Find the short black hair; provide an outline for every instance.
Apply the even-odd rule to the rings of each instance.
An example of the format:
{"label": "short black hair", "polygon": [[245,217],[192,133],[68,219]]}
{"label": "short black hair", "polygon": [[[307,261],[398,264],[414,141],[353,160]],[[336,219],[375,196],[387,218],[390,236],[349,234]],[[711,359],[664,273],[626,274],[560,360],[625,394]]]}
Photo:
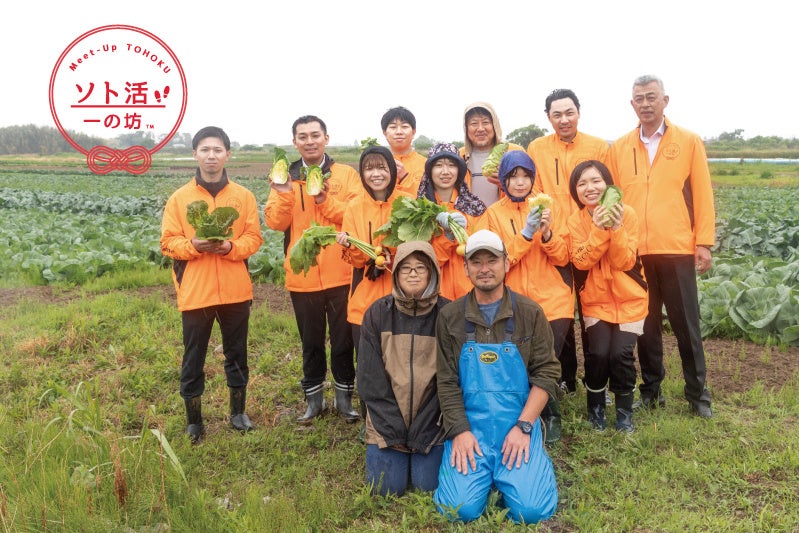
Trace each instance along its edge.
{"label": "short black hair", "polygon": [[318,117],[313,115],[304,115],[295,120],[292,126],[292,138],[296,137],[297,126],[303,124],[314,122],[318,122],[319,123],[324,134],[327,135],[327,129],[326,125],[324,121]]}
{"label": "short black hair", "polygon": [[569,184],[569,190],[572,197],[580,209],[581,209],[585,206],[579,201],[576,189],[576,186],[583,172],[589,168],[593,168],[598,171],[607,185],[613,185],[614,183],[611,173],[607,166],[600,161],[596,160],[588,160],[580,163],[574,168],[571,174]]}
{"label": "short black hair", "polygon": [[579,113],[580,108],[580,104],[578,99],[576,95],[572,90],[568,89],[555,89],[548,95],[545,101],[545,112],[548,116],[551,106],[552,102],[562,99],[569,98],[573,101]]}
{"label": "short black hair", "polygon": [[405,107],[399,106],[388,109],[381,118],[381,128],[384,133],[387,129],[388,125],[398,119],[402,122],[406,122],[411,125],[412,129],[416,130],[416,120],[414,114]]}
{"label": "short black hair", "polygon": [[195,150],[201,141],[206,138],[217,138],[222,141],[227,151],[230,151],[230,139],[223,129],[215,126],[208,126],[199,130],[192,139],[192,149]]}

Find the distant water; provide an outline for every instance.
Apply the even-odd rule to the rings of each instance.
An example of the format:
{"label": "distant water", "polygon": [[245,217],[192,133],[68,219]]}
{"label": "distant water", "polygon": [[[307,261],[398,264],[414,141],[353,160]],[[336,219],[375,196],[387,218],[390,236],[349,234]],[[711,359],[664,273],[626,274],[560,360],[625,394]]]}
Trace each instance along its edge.
{"label": "distant water", "polygon": [[749,163],[759,163],[782,164],[799,164],[799,159],[777,158],[708,158],[708,162],[717,162],[736,163],[740,162]]}

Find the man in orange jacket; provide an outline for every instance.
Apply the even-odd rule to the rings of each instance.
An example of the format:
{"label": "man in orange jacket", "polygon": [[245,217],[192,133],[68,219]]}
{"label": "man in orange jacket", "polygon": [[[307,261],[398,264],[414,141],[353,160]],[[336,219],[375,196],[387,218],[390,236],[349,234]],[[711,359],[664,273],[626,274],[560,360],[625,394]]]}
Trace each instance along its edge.
{"label": "man in orange jacket", "polygon": [[[574,167],[583,161],[594,160],[605,162],[607,157],[608,145],[607,141],[578,131],[578,124],[580,116],[580,101],[571,89],[556,89],[549,94],[545,100],[545,113],[555,133],[535,139],[527,146],[527,153],[533,159],[536,169],[536,177],[533,189],[533,194],[544,192],[553,198],[553,226],[559,230],[565,229],[570,215],[580,210],[569,193],[569,180]],[[577,358],[574,332],[572,328],[567,333],[563,349],[559,357],[562,367],[560,386],[566,392],[576,391]],[[570,266],[580,315],[580,326],[584,355],[586,350],[588,341],[579,303],[579,289],[585,282],[586,273]]]}
{"label": "man in orange jacket", "polygon": [[[303,377],[301,383],[307,403],[306,413],[297,420],[306,425],[324,410],[323,387],[327,372],[326,339],[326,324],[328,324],[331,349],[331,369],[334,380],[336,405],[342,415],[349,419],[358,417],[351,404],[355,378],[353,338],[347,318],[348,292],[351,280],[351,266],[342,260],[340,247],[328,246],[322,249],[317,258],[318,264],[306,273],[294,274],[290,267],[288,253],[285,261],[286,285],[292,301],[303,349]],[[319,117],[309,115],[298,118],[292,126],[293,143],[302,157],[289,166],[290,180],[284,184],[272,183],[264,213],[267,226],[275,230],[287,232],[286,252],[290,249],[312,222],[325,226],[331,225],[340,230],[347,202],[357,195],[363,194],[358,173],[352,166],[336,163],[324,152],[329,140],[326,125]],[[322,191],[316,195],[309,195],[300,170],[312,165],[320,166],[324,174],[330,173]]]}
{"label": "man in orange jacket", "polygon": [[664,111],[669,101],[661,80],[654,76],[642,76],[634,81],[631,104],[640,122],[636,128],[613,143],[610,150],[610,170],[623,191],[625,203],[632,205],[640,220],[639,249],[649,287],[649,308],[642,335],[638,341],[638,354],[643,382],[640,386],[641,406],[656,407],[666,404],[659,388],[664,377],[662,333],[662,309],[664,304],[671,327],[677,339],[685,383],[684,392],[694,414],[704,418],[712,417],[710,394],[706,387],[706,367],[700,325],[696,275],[706,272],[711,266],[711,248],[715,241],[715,213],[712,187],[704,144],[697,135],[673,124],[665,116]]}
{"label": "man in orange jacket", "polygon": [[381,128],[396,162],[397,170],[397,180],[396,189],[406,193],[412,197],[416,196],[425,167],[426,157],[416,151],[412,145],[416,130],[416,119],[413,113],[407,108],[401,106],[388,109],[381,118]]}
{"label": "man in orange jacket", "polygon": [[[230,156],[230,139],[220,127],[206,127],[197,132],[192,141],[193,155],[198,164],[195,177],[171,196],[164,209],[160,242],[162,254],[173,259],[172,275],[177,295],[177,304],[182,316],[184,352],[180,380],[180,394],[184,398],[188,422],[187,433],[193,443],[199,442],[205,432],[201,409],[201,396],[204,392],[205,378],[203,369],[214,320],[219,322],[224,350],[225,361],[224,368],[230,393],[231,426],[240,431],[248,431],[254,428],[244,409],[249,372],[247,357],[248,324],[253,292],[246,260],[258,250],[262,242],[256,199],[250,191],[228,179],[224,165]],[[232,223],[231,236],[219,239],[199,238],[187,215],[187,207],[195,201],[204,201],[211,211],[221,207],[234,208],[239,215]]]}

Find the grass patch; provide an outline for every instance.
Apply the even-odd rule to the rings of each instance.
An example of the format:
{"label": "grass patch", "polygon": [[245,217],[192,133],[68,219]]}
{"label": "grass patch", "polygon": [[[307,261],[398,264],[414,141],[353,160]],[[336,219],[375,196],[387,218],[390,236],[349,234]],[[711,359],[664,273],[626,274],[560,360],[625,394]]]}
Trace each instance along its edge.
{"label": "grass patch", "polygon": [[[56,301],[19,302],[2,309],[0,343],[4,356],[0,372],[0,451],[6,459],[0,467],[0,523],[4,531],[372,531],[790,531],[799,521],[799,378],[796,374],[777,391],[755,384],[743,394],[714,391],[716,418],[708,422],[691,416],[683,395],[677,354],[667,352],[666,409],[636,414],[637,431],[632,436],[591,432],[585,418],[584,390],[563,400],[564,438],[551,452],[561,495],[557,514],[545,524],[527,529],[505,521],[503,512],[493,504],[483,518],[471,524],[450,524],[436,513],[430,493],[411,493],[401,497],[372,498],[364,484],[364,448],[357,438],[358,428],[327,412],[312,427],[298,427],[294,421],[304,407],[300,388],[301,356],[294,316],[273,313],[264,305],[253,308],[250,343],[251,381],[248,391],[248,411],[258,430],[243,436],[229,429],[227,392],[221,358],[211,350],[221,341],[215,328],[206,366],[208,384],[203,398],[208,434],[201,446],[190,446],[185,436],[183,405],[177,391],[181,353],[179,314],[163,290],[127,289],[157,281],[121,273],[59,297]],[[739,352],[708,354],[736,364]]]}

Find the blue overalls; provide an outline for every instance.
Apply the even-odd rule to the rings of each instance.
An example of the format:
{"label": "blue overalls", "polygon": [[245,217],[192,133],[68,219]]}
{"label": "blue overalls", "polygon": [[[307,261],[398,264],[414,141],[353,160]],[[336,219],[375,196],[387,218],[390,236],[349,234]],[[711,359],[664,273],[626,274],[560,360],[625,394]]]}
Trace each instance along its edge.
{"label": "blue overalls", "polygon": [[530,460],[519,468],[513,467],[510,471],[502,462],[501,449],[506,436],[518,419],[530,392],[527,370],[517,346],[511,340],[514,328],[514,318],[507,320],[502,344],[477,343],[475,339],[475,323],[466,320],[467,339],[459,357],[459,381],[463,392],[466,415],[484,456],[475,455],[477,470],[461,474],[451,465],[452,439],[446,440],[439,475],[439,485],[433,496],[439,512],[453,519],[468,521],[477,519],[484,513],[492,484],[499,490],[509,511],[507,516],[516,522],[536,523],[552,516],[556,510],[558,495],[553,466],[543,446],[540,420],[536,419],[531,436]]}

